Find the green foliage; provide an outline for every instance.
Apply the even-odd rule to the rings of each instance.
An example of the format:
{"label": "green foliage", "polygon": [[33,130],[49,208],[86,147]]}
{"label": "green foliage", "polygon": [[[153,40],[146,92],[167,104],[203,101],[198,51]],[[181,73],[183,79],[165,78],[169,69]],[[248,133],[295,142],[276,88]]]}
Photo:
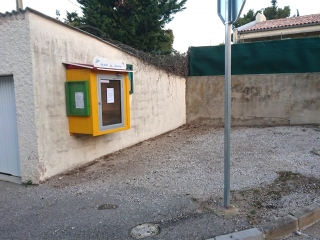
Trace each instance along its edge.
{"label": "green foliage", "polygon": [[162,55],[163,54],[168,54],[172,52],[172,47],[174,40],[174,38],[173,31],[170,29],[167,30],[164,30],[164,33],[165,37],[162,42],[161,40],[159,43]]}
{"label": "green foliage", "polygon": [[285,6],[282,10],[282,8],[278,8],[276,4],[277,4],[277,2],[276,0],[272,0],[272,6],[270,7],[265,8],[264,13],[264,14],[268,20],[284,18],[289,17],[290,15],[291,10],[289,6]]}
{"label": "green foliage", "polygon": [[29,180],[21,184],[24,185],[25,187],[29,187],[28,186],[33,184],[32,180]]}
{"label": "green foliage", "polygon": [[256,210],[252,210],[251,209],[250,214],[254,215],[258,212]]}
{"label": "green foliage", "polygon": [[185,9],[184,6],[187,0],[101,0],[77,0],[81,6],[84,16],[80,18],[76,13],[67,13],[66,23],[73,25],[104,39],[112,39],[123,43],[133,47],[147,52],[168,53],[172,52],[172,46],[174,37],[172,31],[163,29],[166,24],[173,20],[173,15]]}
{"label": "green foliage", "polygon": [[[264,9],[264,16],[265,14],[267,20],[278,19],[282,18],[286,18],[290,16],[291,10],[289,6],[285,6],[283,9],[277,7],[277,0],[271,0],[271,6]],[[258,11],[254,13],[254,9],[250,9],[247,14],[244,14],[244,16],[238,19],[236,23],[235,21],[234,27],[239,27],[255,20],[255,17],[258,12],[262,12],[260,11]]]}
{"label": "green foliage", "polygon": [[82,18],[80,17],[79,16],[77,12],[71,12],[71,13],[67,11],[66,14],[66,18],[64,20],[65,23],[71,25],[75,27],[79,27],[82,23]]}
{"label": "green foliage", "polygon": [[234,28],[235,26],[236,28],[246,24],[255,20],[255,17],[257,13],[255,13],[253,9],[251,9],[246,13],[248,14],[244,14],[244,16],[239,18],[234,24]]}

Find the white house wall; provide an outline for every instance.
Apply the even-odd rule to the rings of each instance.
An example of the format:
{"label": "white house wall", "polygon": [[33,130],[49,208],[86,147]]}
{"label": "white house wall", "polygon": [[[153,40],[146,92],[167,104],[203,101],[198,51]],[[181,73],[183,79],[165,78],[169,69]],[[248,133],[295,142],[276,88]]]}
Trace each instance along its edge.
{"label": "white house wall", "polygon": [[[171,130],[183,125],[186,121],[185,91],[186,79],[181,77],[172,76],[153,66],[147,66],[138,59],[125,53],[117,48],[107,44],[95,38],[31,12],[26,12],[30,20],[30,36],[35,93],[35,112],[38,138],[40,170],[40,181],[57,174],[93,160],[97,158],[132,145]],[[131,109],[131,129],[124,131],[98,137],[85,136],[81,137],[70,136],[68,129],[68,121],[66,113],[64,84],[66,80],[66,70],[62,62],[71,62],[92,64],[94,56],[100,56],[115,60],[123,60],[134,67],[134,94],[130,95]]]}
{"label": "white house wall", "polygon": [[13,75],[14,83],[15,99],[17,115],[18,140],[19,144],[19,153],[21,173],[21,177],[22,181],[26,181],[30,180],[36,183],[39,179],[39,171],[38,167],[39,163],[38,148],[38,144],[36,130],[34,97],[34,86],[30,44],[29,29],[28,14],[21,13],[12,15],[0,16],[0,75]]}

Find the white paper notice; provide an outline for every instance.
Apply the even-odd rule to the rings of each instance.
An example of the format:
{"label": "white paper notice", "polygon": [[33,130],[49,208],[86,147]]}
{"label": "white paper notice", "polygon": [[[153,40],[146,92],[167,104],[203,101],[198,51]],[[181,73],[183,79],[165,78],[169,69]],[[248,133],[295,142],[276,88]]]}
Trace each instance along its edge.
{"label": "white paper notice", "polygon": [[114,103],[114,88],[107,88],[107,103]]}
{"label": "white paper notice", "polygon": [[75,108],[78,109],[84,109],[84,93],[82,92],[75,92]]}

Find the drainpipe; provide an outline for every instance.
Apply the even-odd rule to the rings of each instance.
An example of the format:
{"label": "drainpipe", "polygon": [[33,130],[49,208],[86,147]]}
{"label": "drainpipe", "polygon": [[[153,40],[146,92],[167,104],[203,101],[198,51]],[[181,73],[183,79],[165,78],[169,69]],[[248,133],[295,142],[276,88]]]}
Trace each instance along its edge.
{"label": "drainpipe", "polygon": [[238,34],[238,30],[235,28],[233,31],[233,43],[235,44],[240,43],[239,38],[238,40],[239,35]]}
{"label": "drainpipe", "polygon": [[16,0],[16,10],[19,11],[20,9],[23,10],[23,4],[22,0]]}

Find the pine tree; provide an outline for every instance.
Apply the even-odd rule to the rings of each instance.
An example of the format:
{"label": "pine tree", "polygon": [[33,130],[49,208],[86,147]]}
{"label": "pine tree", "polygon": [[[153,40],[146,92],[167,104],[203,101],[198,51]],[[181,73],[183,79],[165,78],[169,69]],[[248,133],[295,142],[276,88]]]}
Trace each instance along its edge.
{"label": "pine tree", "polygon": [[[149,52],[156,52],[167,53],[172,51],[173,33],[164,29],[166,24],[173,20],[173,15],[185,9],[184,6],[187,0],[101,0],[77,0],[81,6],[83,13],[83,17],[79,20],[78,18],[74,18],[79,27],[93,34],[106,39],[110,38],[144,51]],[[67,21],[71,24],[74,22],[67,16]]]}
{"label": "pine tree", "polygon": [[266,15],[267,20],[277,19],[289,17],[290,15],[291,10],[289,6],[286,6],[282,9],[277,7],[277,0],[273,0],[271,1],[272,5],[273,6],[265,8],[264,13],[265,17]]}

